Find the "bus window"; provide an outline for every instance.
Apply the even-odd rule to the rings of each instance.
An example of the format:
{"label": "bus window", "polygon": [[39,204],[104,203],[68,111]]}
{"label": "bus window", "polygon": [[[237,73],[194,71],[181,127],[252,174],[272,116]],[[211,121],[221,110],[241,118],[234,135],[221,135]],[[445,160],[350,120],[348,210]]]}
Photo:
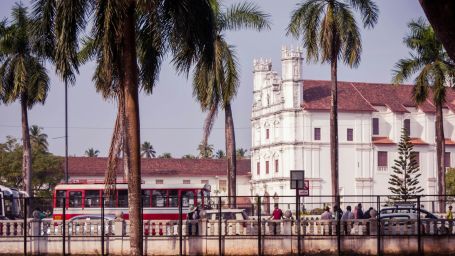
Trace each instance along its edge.
{"label": "bus window", "polygon": [[166,198],[167,194],[167,191],[165,190],[153,190],[152,195],[152,207],[165,207]]}
{"label": "bus window", "polygon": [[88,208],[99,208],[100,206],[100,194],[99,190],[86,190],[85,193],[85,207]]}
{"label": "bus window", "polygon": [[169,190],[169,207],[178,207],[178,190]]}
{"label": "bus window", "polygon": [[195,205],[194,204],[194,192],[192,191],[181,191],[182,205],[183,207],[187,207]]}
{"label": "bus window", "polygon": [[143,207],[150,207],[150,190],[142,190],[142,203]]}
{"label": "bus window", "polygon": [[69,194],[69,207],[73,208],[77,208],[82,207],[82,192],[80,191],[70,191]]}
{"label": "bus window", "polygon": [[66,190],[57,190],[56,195],[56,207],[58,208],[62,208],[66,205],[64,205],[64,201],[66,196]]}
{"label": "bus window", "polygon": [[118,190],[118,207],[123,208],[129,207],[128,206],[128,191],[126,190]]}

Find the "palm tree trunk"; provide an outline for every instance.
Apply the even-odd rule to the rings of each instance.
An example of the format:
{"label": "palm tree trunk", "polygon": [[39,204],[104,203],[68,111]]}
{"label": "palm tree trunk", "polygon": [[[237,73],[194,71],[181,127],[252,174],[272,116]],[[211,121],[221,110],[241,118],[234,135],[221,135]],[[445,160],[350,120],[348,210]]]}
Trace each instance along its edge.
{"label": "palm tree trunk", "polygon": [[141,182],[140,143],[140,124],[139,113],[138,90],[138,69],[136,60],[135,33],[135,15],[136,1],[129,1],[127,16],[125,19],[123,38],[123,48],[122,59],[124,70],[123,76],[125,84],[124,88],[125,98],[125,123],[128,140],[128,146],[126,150],[129,156],[128,165],[131,167],[128,179],[128,199],[130,227],[130,255],[143,255],[143,243],[142,236],[143,232],[141,210]]}
{"label": "palm tree trunk", "polygon": [[218,104],[213,104],[210,108],[210,109],[204,122],[203,133],[203,138],[201,144],[202,144],[204,149],[206,149],[208,144],[208,137],[210,136],[212,128],[213,128],[214,121],[217,114],[218,106]]}
{"label": "palm tree trunk", "polygon": [[[338,116],[337,104],[338,100],[337,93],[337,55],[332,53],[331,72],[331,98],[330,121],[330,138],[331,174],[332,196],[334,196],[334,202],[339,206],[338,198],[339,192],[338,161],[338,121],[337,114]],[[331,46],[335,48],[335,45]]]}
{"label": "palm tree trunk", "polygon": [[235,136],[234,125],[231,107],[229,103],[225,107],[225,132],[226,148],[226,152],[228,167],[227,165],[228,186],[229,208],[236,208],[236,153]]}
{"label": "palm tree trunk", "polygon": [[23,154],[22,168],[23,172],[23,189],[27,192],[29,196],[33,197],[32,190],[31,178],[32,164],[31,147],[29,130],[28,119],[27,100],[27,96],[23,95],[21,99],[21,105],[22,127]]}
{"label": "palm tree trunk", "polygon": [[436,133],[436,143],[437,165],[438,184],[439,206],[439,212],[444,213],[446,208],[445,199],[446,190],[445,187],[445,161],[444,157],[445,151],[445,142],[443,124],[442,102],[436,102],[436,120],[435,125],[436,125],[435,129]]}

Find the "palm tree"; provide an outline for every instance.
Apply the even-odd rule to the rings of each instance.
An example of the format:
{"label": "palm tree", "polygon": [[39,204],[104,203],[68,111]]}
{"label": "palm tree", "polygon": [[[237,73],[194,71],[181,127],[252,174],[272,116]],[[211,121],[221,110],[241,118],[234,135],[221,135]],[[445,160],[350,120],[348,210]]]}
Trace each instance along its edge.
{"label": "palm tree", "polygon": [[217,152],[216,150],[215,157],[218,159],[222,159],[226,157],[224,156],[226,156],[224,151],[222,150],[218,150]]}
{"label": "palm tree", "polygon": [[242,148],[238,148],[240,149],[237,149],[236,154],[239,159],[241,159],[245,158],[246,153],[248,150]]}
{"label": "palm tree", "polygon": [[330,119],[330,150],[331,160],[332,194],[339,206],[338,197],[339,193],[338,189],[339,185],[338,168],[338,112],[337,107],[338,103],[337,92],[337,70],[338,60],[341,60],[350,67],[357,67],[360,63],[362,47],[360,34],[355,17],[352,11],[355,10],[359,11],[364,28],[371,28],[377,23],[378,13],[378,9],[375,3],[371,0],[306,0],[293,11],[290,23],[287,29],[287,33],[297,38],[302,38],[306,50],[307,60],[316,62],[320,59],[322,63],[330,63],[331,67],[331,96]]}
{"label": "palm tree", "polygon": [[159,156],[159,158],[161,158],[169,159],[173,158],[171,154],[172,153],[166,152]]}
{"label": "palm tree", "polygon": [[201,143],[198,147],[199,155],[200,158],[212,158],[213,156],[213,152],[214,148],[212,144],[208,145],[205,145]]}
{"label": "palm tree", "polygon": [[85,151],[85,155],[88,157],[98,157],[98,155],[100,152],[100,151],[93,148],[90,148]]}
{"label": "palm tree", "polygon": [[42,128],[36,125],[32,125],[30,128],[30,132],[31,144],[38,150],[42,150],[40,151],[47,152],[48,150],[48,143],[47,138],[48,138],[47,134],[43,133],[42,132]]}
{"label": "palm tree", "polygon": [[128,155],[129,213],[131,222],[130,245],[130,255],[142,255],[142,227],[140,220],[141,189],[140,162],[140,129],[138,95],[139,89],[151,93],[164,56],[169,50],[172,54],[174,63],[179,73],[188,73],[191,66],[205,48],[211,48],[213,40],[212,14],[208,0],[187,0],[117,1],[101,0],[97,1],[79,0],[72,1],[60,0],[34,0],[34,17],[36,21],[37,47],[53,61],[59,74],[65,81],[74,83],[80,62],[77,57],[80,34],[85,29],[90,17],[94,18],[91,37],[95,45],[93,54],[97,62],[95,77],[96,86],[116,88],[121,91],[125,106],[124,128],[126,136],[125,149]]}
{"label": "palm tree", "polygon": [[182,159],[196,159],[197,157],[191,154],[186,154],[182,156]]}
{"label": "palm tree", "polygon": [[23,188],[29,195],[32,195],[31,174],[32,176],[32,158],[30,136],[28,121],[28,109],[31,109],[36,103],[40,103],[44,104],[49,88],[49,78],[45,67],[42,60],[38,57],[38,53],[32,49],[31,34],[30,32],[31,22],[27,15],[27,9],[21,4],[16,4],[12,10],[12,16],[11,23],[1,29],[0,38],[0,98],[6,105],[18,100],[20,101],[22,120],[23,162],[22,160],[23,182],[22,180]]}
{"label": "palm tree", "polygon": [[153,147],[150,143],[150,142],[145,141],[141,146],[141,156],[147,158],[155,158],[156,156],[156,152]]}
{"label": "palm tree", "polygon": [[200,58],[197,63],[194,71],[193,86],[193,94],[197,99],[200,104],[203,111],[209,111],[205,121],[203,138],[201,143],[203,148],[207,144],[208,138],[219,106],[225,110],[225,129],[226,153],[228,165],[227,170],[229,203],[230,207],[235,207],[236,183],[236,155],[235,136],[233,118],[231,107],[232,100],[236,96],[239,83],[237,64],[234,48],[226,42],[224,32],[228,30],[238,30],[244,28],[250,28],[258,30],[266,29],[270,28],[268,18],[270,16],[260,11],[258,7],[250,3],[239,3],[223,10],[221,10],[218,0],[211,0],[212,9],[215,17],[214,28],[216,35],[211,54],[207,51],[211,57]]}
{"label": "palm tree", "polygon": [[[436,109],[436,119],[435,126],[436,136],[435,140],[436,144],[438,185],[438,195],[446,195],[445,180],[445,161],[444,157],[445,147],[445,140],[443,124],[443,106],[446,100],[446,88],[445,84],[449,79],[454,82],[455,76],[455,67],[449,58],[441,43],[437,38],[433,29],[422,17],[417,20],[411,21],[408,25],[410,32],[404,39],[404,42],[412,51],[409,58],[401,59],[397,62],[393,71],[393,82],[398,84],[410,78],[413,74],[417,74],[413,91],[413,99],[417,104],[421,104],[431,97]],[[440,211],[445,212],[445,201],[443,196],[440,196]]]}

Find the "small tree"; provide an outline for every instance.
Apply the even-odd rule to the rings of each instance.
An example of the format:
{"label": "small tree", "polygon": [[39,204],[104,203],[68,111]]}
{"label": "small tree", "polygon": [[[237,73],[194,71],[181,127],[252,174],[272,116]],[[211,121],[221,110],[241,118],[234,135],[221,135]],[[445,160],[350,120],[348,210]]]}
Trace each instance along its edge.
{"label": "small tree", "polygon": [[389,198],[392,200],[402,200],[406,202],[407,200],[416,198],[416,195],[422,192],[423,188],[419,185],[419,181],[418,179],[421,175],[419,166],[417,161],[415,152],[413,150],[413,145],[410,141],[410,138],[406,129],[403,128],[401,137],[400,141],[398,145],[398,152],[399,156],[398,159],[394,160],[395,164],[392,168],[393,172],[389,180],[390,185],[389,190],[397,196],[390,196]]}

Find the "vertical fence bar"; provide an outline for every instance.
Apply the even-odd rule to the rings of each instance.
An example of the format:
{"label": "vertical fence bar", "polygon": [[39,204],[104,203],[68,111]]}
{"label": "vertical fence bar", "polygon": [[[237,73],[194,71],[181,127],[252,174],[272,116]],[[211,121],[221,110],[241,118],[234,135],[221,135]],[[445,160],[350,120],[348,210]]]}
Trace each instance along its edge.
{"label": "vertical fence bar", "polygon": [[222,254],[222,221],[221,223],[222,215],[222,209],[221,196],[219,196],[218,201],[218,215],[219,213],[218,220],[219,220],[218,225],[218,239],[219,255],[221,256]]}
{"label": "vertical fence bar", "polygon": [[178,228],[179,238],[179,254],[180,256],[183,255],[183,227],[182,229],[183,221],[182,222],[183,215],[183,211],[182,206],[183,208],[182,200],[180,200],[179,203],[179,224]]}
{"label": "vertical fence bar", "polygon": [[418,243],[418,255],[423,255],[422,247],[421,242],[421,226],[420,209],[420,196],[417,196],[417,221],[418,225],[417,229]]}
{"label": "vertical fence bar", "polygon": [[23,231],[23,236],[24,240],[23,244],[24,248],[24,255],[27,255],[27,234],[28,230],[27,225],[27,202],[27,198],[24,197],[23,200],[23,206],[24,204],[23,211],[24,218]]}
{"label": "vertical fence bar", "polygon": [[336,198],[337,209],[334,209],[335,219],[336,217],[337,222],[336,224],[337,244],[338,255],[341,255],[341,227],[339,212],[341,210],[340,197],[338,194]]}
{"label": "vertical fence bar", "polygon": [[63,254],[65,256],[66,254],[66,235],[66,196],[63,197],[63,201],[62,222],[62,236],[63,246],[62,244]]}
{"label": "vertical fence bar", "polygon": [[258,223],[258,255],[262,255],[262,236],[261,238],[262,232],[261,214],[261,198],[259,195],[257,198],[257,205]]}
{"label": "vertical fence bar", "polygon": [[[104,242],[105,227],[105,223],[104,219],[105,213],[104,199],[103,197],[101,208],[101,241],[101,255],[104,256],[105,254]],[[104,195],[103,196],[104,198]]]}
{"label": "vertical fence bar", "polygon": [[300,201],[299,190],[297,186],[296,191],[296,216],[297,234],[297,255],[300,256],[301,254],[301,245],[300,241],[301,239],[300,228]]}
{"label": "vertical fence bar", "polygon": [[377,228],[376,226],[377,232],[377,255],[380,256],[381,254],[380,242],[381,240],[381,230],[380,207],[380,196],[377,196]]}

